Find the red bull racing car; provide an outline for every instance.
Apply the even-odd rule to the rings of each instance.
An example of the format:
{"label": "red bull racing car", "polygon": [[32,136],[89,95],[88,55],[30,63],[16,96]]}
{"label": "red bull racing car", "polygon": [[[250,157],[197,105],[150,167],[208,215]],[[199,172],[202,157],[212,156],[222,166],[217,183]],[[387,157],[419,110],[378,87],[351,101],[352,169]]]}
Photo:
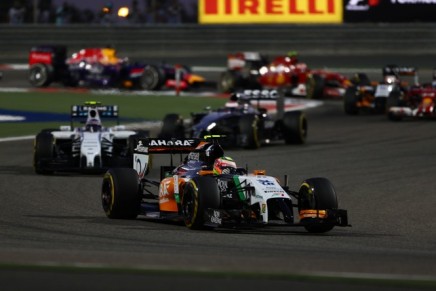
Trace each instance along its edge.
{"label": "red bull racing car", "polygon": [[30,50],[29,59],[29,83],[35,87],[45,87],[55,82],[61,83],[66,86],[73,86],[107,88],[107,87],[146,90],[158,90],[164,87],[181,90],[185,90],[203,83],[206,80],[202,77],[191,73],[190,69],[186,66],[162,64],[157,65],[136,62],[130,63],[127,58],[119,58],[115,49],[111,48],[86,48],[72,54],[68,59],[66,46],[54,45],[43,45],[34,47]]}

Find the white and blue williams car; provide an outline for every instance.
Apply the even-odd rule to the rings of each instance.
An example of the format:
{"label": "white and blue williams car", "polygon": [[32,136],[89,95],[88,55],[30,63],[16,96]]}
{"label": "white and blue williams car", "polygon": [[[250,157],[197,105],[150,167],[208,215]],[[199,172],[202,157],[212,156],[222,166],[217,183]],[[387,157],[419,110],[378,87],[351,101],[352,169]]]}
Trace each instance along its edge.
{"label": "white and blue williams car", "polygon": [[[133,146],[135,138],[146,137],[147,133],[142,131],[126,130],[125,126],[119,125],[118,120],[118,105],[103,105],[99,102],[87,102],[83,105],[73,105],[71,109],[71,125],[66,125],[62,126],[58,129],[44,129],[37,134],[34,141],[34,156],[33,163],[36,174],[51,174],[55,172],[62,171],[103,172],[109,168],[123,166],[131,166],[133,151]],[[117,121],[116,125],[109,127],[102,126],[102,119],[112,119]],[[76,121],[82,122],[81,126],[75,127],[74,123]]]}

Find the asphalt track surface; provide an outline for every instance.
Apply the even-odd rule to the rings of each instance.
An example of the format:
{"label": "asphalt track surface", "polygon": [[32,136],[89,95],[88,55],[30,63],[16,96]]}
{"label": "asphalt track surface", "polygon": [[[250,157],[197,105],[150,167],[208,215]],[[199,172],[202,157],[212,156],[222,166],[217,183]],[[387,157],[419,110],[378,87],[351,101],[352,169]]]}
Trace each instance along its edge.
{"label": "asphalt track surface", "polygon": [[150,290],[239,290],[243,288],[298,288],[308,290],[329,289],[334,290],[412,290],[436,288],[436,236],[434,210],[436,204],[435,123],[431,121],[390,122],[383,116],[367,114],[348,116],[343,113],[342,102],[326,100],[322,106],[308,110],[309,136],[307,144],[302,146],[287,146],[279,142],[254,151],[233,150],[226,153],[243,166],[247,164],[250,169],[267,169],[267,174],[281,178],[287,173],[291,188],[296,189],[305,178],[323,176],[333,181],[338,194],[340,207],[348,210],[351,227],[334,229],[327,234],[317,235],[308,234],[301,228],[248,231],[225,230],[215,231],[192,231],[179,224],[142,220],[111,220],[105,217],[100,200],[101,176],[69,175],[44,176],[35,174],[32,167],[32,140],[0,142],[0,274],[1,290]]}

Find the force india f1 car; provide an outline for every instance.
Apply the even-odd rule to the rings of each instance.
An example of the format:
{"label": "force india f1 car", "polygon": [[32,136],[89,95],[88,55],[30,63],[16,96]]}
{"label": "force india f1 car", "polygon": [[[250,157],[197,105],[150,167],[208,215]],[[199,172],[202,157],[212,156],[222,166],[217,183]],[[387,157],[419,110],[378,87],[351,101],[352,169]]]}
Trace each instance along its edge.
{"label": "force india f1 car", "polygon": [[[136,144],[134,156],[134,168],[119,168],[109,169],[103,179],[101,191],[102,205],[107,217],[115,219],[134,219],[139,215],[154,219],[183,221],[186,226],[191,229],[249,226],[303,226],[308,232],[319,233],[328,232],[336,226],[349,226],[346,210],[339,209],[336,193],[330,181],[325,178],[311,178],[303,181],[298,191],[290,190],[287,185],[281,185],[275,177],[267,176],[263,170],[256,170],[252,173],[247,173],[247,169],[237,167],[232,158],[224,157],[224,153],[217,140],[183,139],[164,140],[158,139],[139,139]],[[164,154],[171,155],[171,161],[174,154],[187,154],[184,162],[177,167],[170,165],[161,167],[161,179],[156,181],[147,178],[151,154]]]}
{"label": "force india f1 car", "polygon": [[[118,105],[106,105],[104,106],[97,102],[88,102],[83,105],[73,105],[71,109],[71,125],[61,126],[59,130],[55,129],[45,129],[36,135],[34,142],[34,166],[36,174],[51,174],[56,171],[93,171],[104,172],[110,167],[127,166],[131,166],[133,153],[133,140],[138,137],[146,137],[146,132],[141,132],[125,130],[125,126],[119,125],[107,128],[102,126],[101,119],[118,119]],[[73,127],[73,121],[86,121],[85,127]]]}
{"label": "force india f1 car", "polygon": [[344,98],[344,110],[346,114],[355,115],[363,111],[380,114],[385,114],[387,109],[387,100],[392,91],[399,90],[406,90],[410,85],[408,79],[412,79],[413,86],[417,86],[419,82],[416,68],[412,67],[400,67],[396,65],[388,65],[382,68],[383,79],[380,83],[370,81],[367,75],[361,73],[354,76],[354,86],[349,87],[346,91]]}
{"label": "force india f1 car", "polygon": [[120,88],[146,90],[158,90],[164,87],[182,90],[185,90],[202,83],[205,81],[203,77],[192,74],[187,66],[181,66],[177,65],[173,66],[167,64],[155,65],[135,62],[131,63],[125,58],[121,58],[117,57],[116,49],[110,48],[86,48],[72,54],[71,58],[67,58],[66,50],[66,46],[54,46],[45,45],[32,48],[29,55],[29,80],[31,84],[36,87],[44,87],[48,86],[53,82],[59,82],[67,86],[71,86],[108,88]]}
{"label": "force india f1 car", "polygon": [[[221,135],[226,137],[221,142],[222,146],[226,148],[233,147],[239,147],[249,149],[257,149],[263,144],[267,144],[275,140],[284,140],[286,144],[302,144],[306,141],[308,129],[308,124],[304,112],[298,110],[294,111],[285,111],[285,99],[276,91],[245,90],[243,93],[236,93],[231,95],[230,100],[224,107],[213,110],[207,107],[205,112],[191,114],[191,120],[185,123],[183,119],[177,114],[169,114],[164,118],[162,129],[158,137],[168,139],[173,137],[182,138],[186,137],[201,138],[207,135]],[[266,105],[271,105],[277,109],[277,113],[273,114],[268,112]]]}
{"label": "force india f1 car", "polygon": [[346,77],[338,73],[325,70],[311,70],[305,63],[298,60],[296,53],[292,52],[284,56],[278,56],[271,60],[257,52],[240,52],[228,56],[227,65],[227,70],[221,74],[219,85],[222,92],[235,92],[246,89],[274,89],[280,87],[286,88],[286,95],[290,96],[312,98],[320,99],[325,98],[331,98],[335,99],[342,98],[346,89],[351,83]]}

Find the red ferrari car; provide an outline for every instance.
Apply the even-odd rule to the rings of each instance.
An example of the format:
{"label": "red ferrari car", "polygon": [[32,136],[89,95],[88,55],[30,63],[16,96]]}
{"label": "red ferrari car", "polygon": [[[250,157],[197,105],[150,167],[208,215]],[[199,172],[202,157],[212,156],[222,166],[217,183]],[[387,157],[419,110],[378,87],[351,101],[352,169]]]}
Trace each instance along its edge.
{"label": "red ferrari car", "polygon": [[393,121],[399,121],[405,118],[418,119],[428,118],[432,119],[436,118],[436,87],[434,83],[422,86],[416,86],[412,87],[407,90],[396,90],[392,91],[387,100],[388,114],[388,118]]}
{"label": "red ferrari car", "polygon": [[247,89],[273,89],[281,87],[285,90],[286,95],[319,99],[326,98],[342,98],[346,89],[351,83],[348,78],[338,73],[324,70],[313,70],[309,69],[306,63],[300,61],[295,52],[291,52],[284,56],[277,56],[271,60],[257,52],[240,52],[228,56],[227,65],[227,70],[221,74],[219,85],[222,92],[232,92]]}

